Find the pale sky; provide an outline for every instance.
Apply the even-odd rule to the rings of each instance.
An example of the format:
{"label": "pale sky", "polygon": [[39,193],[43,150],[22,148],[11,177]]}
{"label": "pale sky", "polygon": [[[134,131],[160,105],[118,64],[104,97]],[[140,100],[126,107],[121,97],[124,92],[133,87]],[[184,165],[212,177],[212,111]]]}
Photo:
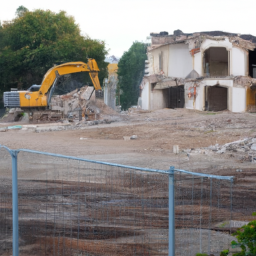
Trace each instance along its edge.
{"label": "pale sky", "polygon": [[39,1],[33,0],[10,0],[5,1],[1,0],[0,5],[0,21],[10,20],[14,18],[16,10],[21,4],[30,10],[38,9],[49,10],[56,12],[63,10],[75,18],[76,23],[78,23],[83,34],[88,34],[91,38],[104,40],[109,48],[109,55],[114,55],[120,58],[125,50],[126,52],[134,41],[145,41],[147,36],[152,32],[167,31],[172,34],[174,30],[179,29],[186,33],[198,32],[203,31],[219,30],[236,33],[256,35],[255,15],[256,13],[256,0],[154,0],[91,0],[69,1],[55,1],[45,0]]}

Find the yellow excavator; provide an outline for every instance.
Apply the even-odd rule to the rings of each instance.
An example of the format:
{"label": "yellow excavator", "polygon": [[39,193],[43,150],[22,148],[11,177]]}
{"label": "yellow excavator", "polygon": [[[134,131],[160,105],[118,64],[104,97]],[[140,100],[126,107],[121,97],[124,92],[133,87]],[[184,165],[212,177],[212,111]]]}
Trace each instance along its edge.
{"label": "yellow excavator", "polygon": [[88,63],[80,62],[70,62],[59,65],[52,68],[48,70],[44,77],[41,85],[35,85],[31,86],[28,90],[24,91],[18,91],[4,92],[4,106],[10,108],[16,108],[27,109],[31,110],[36,108],[45,109],[49,108],[52,95],[54,91],[55,86],[60,76],[73,73],[84,72],[89,72],[90,77],[94,86],[95,90],[101,90],[100,83],[98,77],[98,72],[100,71],[96,62],[94,59],[88,59]]}

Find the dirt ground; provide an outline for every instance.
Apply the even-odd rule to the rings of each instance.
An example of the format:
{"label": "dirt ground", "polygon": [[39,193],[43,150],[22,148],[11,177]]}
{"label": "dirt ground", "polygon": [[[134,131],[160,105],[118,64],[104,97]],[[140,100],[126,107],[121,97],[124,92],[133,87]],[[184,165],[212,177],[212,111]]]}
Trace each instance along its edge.
{"label": "dirt ground", "polygon": [[[155,111],[145,111],[133,109],[127,113],[105,117],[113,120],[110,124],[89,125],[82,122],[72,124],[66,129],[59,131],[49,131],[35,132],[31,130],[9,130],[5,132],[0,132],[0,144],[13,149],[23,148],[54,153],[129,165],[167,170],[172,166],[186,170],[220,175],[235,176],[233,187],[226,183],[221,185],[216,183],[213,191],[214,199],[206,198],[202,209],[200,205],[201,180],[194,182],[191,191],[191,179],[187,183],[181,182],[179,186],[179,194],[183,196],[181,201],[186,204],[185,210],[180,205],[176,209],[177,223],[176,221],[177,235],[190,243],[185,254],[181,246],[178,255],[183,256],[198,252],[189,235],[194,229],[204,237],[205,241],[211,239],[214,244],[223,239],[228,241],[232,238],[229,233],[235,229],[226,228],[225,223],[230,220],[241,221],[248,221],[252,220],[251,213],[255,211],[256,192],[254,186],[256,179],[256,163],[244,157],[245,153],[236,151],[231,154],[223,154],[211,153],[203,148],[217,144],[221,145],[246,138],[256,138],[256,114],[248,113],[233,113],[226,111],[216,113],[208,112],[201,112],[183,109],[166,109]],[[135,199],[138,192],[139,199],[143,190],[145,198],[151,202],[153,198],[160,201],[146,210],[143,205],[137,205],[138,212],[137,220],[139,224],[144,218],[143,227],[149,232],[146,236],[149,242],[156,237],[160,242],[162,235],[166,240],[168,221],[168,215],[167,206],[168,198],[166,181],[154,179],[157,189],[163,191],[153,194],[150,186],[144,191],[146,184],[152,183],[152,176],[138,178],[145,183],[136,184],[134,191],[127,192],[131,185],[120,184],[121,177],[116,177],[116,195],[110,199],[105,199],[104,189],[114,195],[112,190],[114,179],[109,179],[106,188],[99,185],[102,181],[98,182],[95,186],[90,183],[90,187],[77,187],[76,183],[72,183],[72,175],[62,178],[62,184],[55,185],[58,175],[52,177],[47,176],[55,192],[56,188],[63,201],[63,179],[69,195],[64,197],[67,202],[72,202],[76,191],[80,189],[89,194],[97,195],[90,203],[92,217],[95,213],[92,208],[101,208],[100,212],[112,212],[114,217],[117,212],[124,211],[119,218],[135,212],[134,203],[130,197],[131,193]],[[134,255],[134,249],[140,255],[167,255],[167,241],[163,239],[163,251],[153,252],[154,247],[141,247],[141,243],[135,244],[133,240],[135,236],[136,225],[129,225],[129,218],[125,217],[126,223],[122,223],[122,230],[118,239],[121,247],[113,254],[110,249],[112,237],[96,238],[90,244],[94,249],[86,249],[89,255]],[[25,184],[21,187],[23,199],[27,197],[41,185],[32,201],[40,203],[42,208],[45,204],[45,180],[44,176],[53,164],[35,159],[30,159],[33,163],[32,167],[21,178]],[[29,236],[29,224],[25,217],[28,211],[31,215],[31,220],[40,218],[31,207],[26,207],[30,199],[23,204],[22,223],[25,236]],[[56,238],[46,235],[42,241],[49,239],[54,246],[63,246],[62,238]],[[211,228],[213,232],[221,231],[209,238],[208,223],[209,218],[220,225]],[[27,255],[31,255],[35,247],[24,240],[24,251],[29,251]],[[38,174],[37,163],[43,163],[48,167],[40,169],[40,178]],[[179,145],[180,154],[173,154],[173,145]],[[2,164],[1,172],[10,183],[10,175],[5,172]],[[145,211],[149,219],[153,217],[153,229],[144,216]],[[210,192],[208,180],[203,186],[208,196]],[[63,213],[73,211],[71,206],[62,207]],[[0,128],[18,124],[16,123],[0,123]],[[125,136],[137,135],[137,139],[131,140],[124,140]],[[201,209],[204,223],[199,227],[199,217]],[[101,254],[101,246],[108,247],[108,253]],[[0,209],[7,209],[7,204],[1,200]],[[4,193],[4,189],[11,186],[7,181],[6,186],[1,188],[0,193]],[[39,124],[39,126],[54,126],[62,124]],[[97,227],[105,232],[107,226],[102,225]],[[69,243],[79,243],[70,236]],[[61,226],[56,225],[55,229],[61,234]],[[195,197],[191,206],[191,193],[195,193]],[[209,203],[211,199],[213,209],[209,210]],[[41,243],[34,241],[35,246],[41,246]],[[98,179],[95,170],[91,173]],[[219,195],[217,186],[222,186]],[[45,221],[38,224],[46,227]],[[207,249],[207,242],[201,246]],[[192,224],[190,216],[195,216]],[[99,239],[103,239],[105,243],[99,243]],[[132,243],[132,251],[127,247]],[[229,198],[231,189],[233,198]],[[84,210],[83,214],[87,214],[88,210]],[[99,219],[107,217],[103,214]],[[83,255],[83,254],[69,254],[70,255]],[[158,186],[163,183],[163,188]],[[78,214],[75,209],[73,214]],[[145,239],[145,234],[140,239]],[[45,255],[54,255],[50,253]]]}
{"label": "dirt ground", "polygon": [[[36,133],[27,131],[17,130],[8,130],[8,132],[0,132],[0,143],[14,149],[23,148],[75,156],[81,156],[87,158],[145,167],[167,169],[173,165],[177,168],[199,169],[215,165],[223,165],[231,167],[253,167],[254,164],[246,162],[242,163],[235,159],[223,157],[222,155],[214,155],[190,154],[189,161],[186,153],[181,153],[177,155],[173,154],[173,145],[179,145],[180,151],[186,149],[207,147],[211,145],[219,144],[223,144],[248,137],[256,137],[256,114],[248,113],[231,113],[227,111],[215,113],[207,112],[199,112],[191,110],[181,109],[174,110],[170,109],[165,109],[156,111],[134,111],[126,115],[120,115],[110,124],[103,124],[90,126],[81,124],[73,129],[69,130]],[[126,141],[122,137],[136,135],[138,139]],[[12,124],[0,123],[0,128]]]}

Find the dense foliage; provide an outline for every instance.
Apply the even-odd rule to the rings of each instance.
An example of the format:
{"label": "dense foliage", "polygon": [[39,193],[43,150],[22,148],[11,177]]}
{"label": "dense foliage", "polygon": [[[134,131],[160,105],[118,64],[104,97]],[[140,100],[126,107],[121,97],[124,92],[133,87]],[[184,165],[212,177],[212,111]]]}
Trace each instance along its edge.
{"label": "dense foliage", "polygon": [[[237,241],[232,241],[230,245],[234,248],[236,248],[240,247],[241,251],[236,253],[231,254],[234,256],[255,256],[256,254],[256,220],[254,220],[243,226],[236,231],[236,232],[232,235],[236,237]],[[225,250],[221,252],[220,256],[224,256],[229,255],[229,250]],[[253,216],[255,216],[255,213],[253,213]]]}
{"label": "dense foliage", "polygon": [[124,53],[120,60],[118,64],[118,89],[121,93],[120,98],[120,102],[122,109],[126,109],[133,105],[137,105],[138,98],[139,96],[140,90],[139,86],[141,82],[144,75],[145,63],[146,58],[147,60],[146,51],[146,45],[142,43],[138,42],[134,42],[128,51]]}
{"label": "dense foliage", "polygon": [[235,246],[240,246],[241,250],[242,248],[241,252],[232,255],[237,256],[251,256],[256,255],[256,222],[255,220],[248,223],[248,224],[237,230],[234,234],[236,237],[238,242],[234,241],[232,241],[232,245]]}
{"label": "dense foliage", "polygon": [[16,10],[16,18],[11,21],[5,22],[0,27],[0,91],[7,91],[12,87],[20,89],[26,89],[33,84],[40,84],[46,71],[54,65],[70,61],[80,61],[87,62],[87,58],[95,58],[100,69],[99,78],[101,82],[107,75],[107,64],[104,60],[107,52],[104,42],[86,37],[81,35],[79,27],[75,22],[74,18],[69,16],[63,11],[56,13],[50,11],[36,10],[32,12],[28,11],[25,7],[21,6]]}

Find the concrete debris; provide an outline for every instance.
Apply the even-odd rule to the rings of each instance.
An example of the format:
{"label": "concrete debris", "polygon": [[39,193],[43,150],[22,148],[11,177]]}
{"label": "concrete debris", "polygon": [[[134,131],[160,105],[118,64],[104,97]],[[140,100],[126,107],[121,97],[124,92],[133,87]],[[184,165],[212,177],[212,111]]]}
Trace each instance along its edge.
{"label": "concrete debris", "polygon": [[246,138],[241,140],[240,140],[229,143],[223,144],[225,145],[219,145],[219,144],[208,146],[210,147],[195,149],[187,149],[183,150],[184,153],[205,154],[209,155],[212,154],[221,154],[230,156],[236,158],[241,161],[254,162],[256,162],[256,138]]}
{"label": "concrete debris", "polygon": [[4,128],[0,128],[0,132],[6,132],[8,130],[5,126]]}
{"label": "concrete debris", "polygon": [[252,144],[251,149],[252,150],[256,151],[256,144]]}
{"label": "concrete debris", "polygon": [[173,145],[173,153],[178,154],[179,152],[179,145]]}
{"label": "concrete debris", "polygon": [[85,86],[83,87],[75,90],[71,92],[64,95],[59,95],[52,97],[50,105],[52,111],[59,111],[63,112],[64,116],[67,116],[71,114],[76,111],[82,111],[84,116],[90,114],[94,112],[92,109],[87,106],[88,105],[90,101],[89,100],[91,99],[94,92],[94,87]]}
{"label": "concrete debris", "polygon": [[125,136],[122,138],[126,141],[131,140],[135,140],[139,137],[137,135],[134,135],[130,136]]}
{"label": "concrete debris", "polygon": [[20,125],[16,125],[14,126],[9,126],[7,127],[9,131],[10,130],[22,129],[22,126]]}

